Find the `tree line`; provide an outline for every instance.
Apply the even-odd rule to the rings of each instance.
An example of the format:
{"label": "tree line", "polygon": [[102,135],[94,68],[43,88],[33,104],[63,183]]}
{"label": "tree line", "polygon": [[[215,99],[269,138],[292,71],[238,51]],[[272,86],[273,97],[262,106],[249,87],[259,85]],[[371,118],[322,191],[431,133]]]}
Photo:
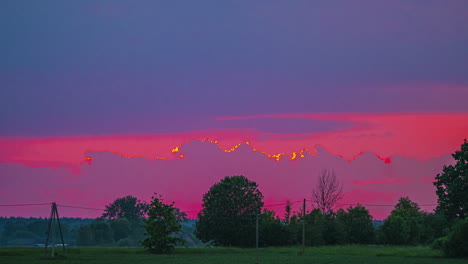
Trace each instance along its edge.
{"label": "tree line", "polygon": [[419,208],[418,204],[413,202],[407,197],[402,197],[395,206],[390,215],[379,227],[374,223],[373,218],[365,206],[360,205],[334,211],[330,209],[325,212],[321,209],[316,208],[304,214],[301,210],[291,213],[291,203],[286,204],[285,214],[282,218],[276,215],[274,211],[266,209],[262,209],[263,205],[261,192],[257,189],[257,185],[243,176],[234,176],[225,178],[213,186],[203,199],[203,208],[198,216],[199,220],[196,224],[196,235],[203,241],[218,246],[255,247],[256,226],[257,214],[259,218],[259,228],[260,246],[287,246],[298,245],[302,244],[303,223],[305,227],[305,246],[339,245],[350,244],[380,244],[407,245],[430,244],[436,239],[448,234],[448,221],[445,216],[435,213],[426,213]]}
{"label": "tree line", "polygon": [[[443,172],[436,176],[434,184],[437,190],[438,204],[437,209],[430,213],[422,211],[418,205],[407,197],[401,197],[388,217],[381,226],[377,227],[373,224],[372,217],[364,206],[350,207],[346,209],[332,210],[336,202],[342,198],[342,188],[335,175],[327,171],[323,171],[319,178],[316,188],[312,192],[316,208],[309,212],[291,212],[290,204],[286,205],[284,218],[277,217],[274,211],[264,209],[263,196],[256,183],[243,176],[226,177],[214,185],[203,196],[202,208],[196,223],[196,236],[203,242],[219,246],[254,247],[256,240],[256,232],[259,225],[260,246],[281,246],[298,245],[304,232],[307,246],[351,244],[382,244],[405,245],[431,244],[435,248],[442,249],[448,256],[468,256],[468,143],[466,139],[459,150],[452,154],[456,164],[443,167]],[[306,229],[301,231],[301,226]]]}
{"label": "tree line", "polygon": [[[82,225],[77,232],[76,240],[76,244],[80,246],[118,246],[122,247],[135,246],[141,246],[143,242],[150,246],[147,241],[155,228],[158,233],[162,229],[163,233],[154,237],[165,237],[166,243],[181,245],[185,243],[189,246],[199,246],[204,245],[194,236],[194,220],[187,219],[187,215],[171,205],[164,204],[160,196],[153,197],[153,201],[149,204],[140,200],[133,196],[130,195],[117,199],[106,207],[104,212],[101,217],[86,225]],[[145,224],[153,221],[153,225]],[[158,245],[158,247],[163,247],[163,245]]]}
{"label": "tree line", "polygon": [[[48,219],[40,218],[0,217],[0,246],[29,246],[37,244],[44,244],[46,237],[46,232],[48,225]],[[64,217],[66,218],[61,218],[62,230],[64,237],[68,244],[72,246],[76,245],[76,238],[80,226],[91,224],[95,219],[70,218]]]}

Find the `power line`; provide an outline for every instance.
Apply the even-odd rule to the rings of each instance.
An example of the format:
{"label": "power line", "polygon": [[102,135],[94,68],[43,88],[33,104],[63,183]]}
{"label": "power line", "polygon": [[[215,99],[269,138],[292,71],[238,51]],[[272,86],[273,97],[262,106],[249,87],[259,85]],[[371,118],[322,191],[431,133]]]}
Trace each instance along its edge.
{"label": "power line", "polygon": [[[283,203],[273,204],[265,205],[261,208],[269,207],[280,206],[289,204],[287,203],[289,202],[285,202]],[[198,210],[186,211],[183,212],[185,213],[198,213],[202,211],[202,209]],[[300,200],[296,201],[294,201],[290,202],[291,205],[299,202],[303,202]]]}
{"label": "power line", "polygon": [[67,205],[57,204],[57,206],[69,208],[83,209],[90,210],[98,210],[102,211],[106,209],[101,208],[89,207],[77,206]]}
{"label": "power line", "polygon": [[[289,203],[288,202],[284,202],[284,203],[275,204],[265,205],[262,207],[272,207],[277,206],[286,205]],[[302,202],[302,200],[297,200],[299,201],[293,201],[289,202],[291,204],[291,205],[297,203]]]}
{"label": "power line", "polygon": [[[353,203],[338,203],[335,205],[342,206],[363,206],[374,207],[372,206],[379,207],[393,207],[397,204],[373,204]],[[25,204],[0,204],[0,207],[12,207],[33,206],[39,206],[50,205],[53,203],[29,203]],[[104,211],[106,209],[102,208],[92,207],[79,206],[69,205],[57,204],[57,206],[61,206],[62,207],[79,209]],[[286,202],[282,203],[265,205],[261,208],[280,206],[289,204],[288,203],[289,202]],[[189,211],[185,211],[185,213],[198,213],[202,211],[203,210],[193,210]],[[438,204],[419,204],[417,205],[421,207],[426,206],[435,206]],[[293,201],[289,203],[294,204],[302,201]],[[306,200],[309,201],[313,202],[313,200]]]}
{"label": "power line", "polygon": [[0,206],[5,207],[11,207],[28,206],[39,206],[46,205],[50,205],[53,203],[31,203],[27,204],[0,204]]}
{"label": "power line", "polygon": [[[347,206],[345,205],[354,206],[370,206],[368,207],[374,206],[383,207],[388,206],[393,207],[397,204],[369,204],[353,203],[354,204],[346,203],[348,204],[342,203],[337,203],[338,206]],[[438,204],[418,204],[418,206],[435,206]]]}

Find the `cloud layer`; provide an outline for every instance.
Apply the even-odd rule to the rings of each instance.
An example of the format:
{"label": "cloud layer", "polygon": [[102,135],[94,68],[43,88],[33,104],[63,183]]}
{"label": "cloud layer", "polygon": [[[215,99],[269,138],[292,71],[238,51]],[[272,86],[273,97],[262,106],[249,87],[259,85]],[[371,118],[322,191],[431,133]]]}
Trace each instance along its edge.
{"label": "cloud layer", "polygon": [[425,160],[451,153],[461,144],[462,139],[468,136],[468,113],[404,113],[364,114],[342,113],[340,114],[286,114],[234,117],[221,117],[217,119],[224,124],[229,121],[267,119],[272,127],[281,127],[285,132],[289,128],[282,125],[284,120],[293,120],[298,119],[308,121],[314,126],[314,120],[344,122],[342,128],[338,127],[329,131],[300,133],[294,132],[271,133],[255,127],[255,122],[244,128],[215,130],[147,135],[115,135],[35,138],[0,137],[0,145],[2,149],[0,156],[0,162],[9,163],[18,163],[31,167],[40,167],[55,168],[66,167],[78,172],[82,163],[91,161],[90,154],[96,152],[111,152],[127,158],[142,157],[152,160],[157,159],[170,160],[191,157],[177,152],[190,140],[210,141],[217,144],[222,151],[231,152],[240,145],[244,144],[274,160],[300,158],[305,151],[314,156],[316,146],[320,145],[331,153],[342,157],[347,160],[352,160],[364,152],[372,152],[386,162],[391,162],[393,154]]}

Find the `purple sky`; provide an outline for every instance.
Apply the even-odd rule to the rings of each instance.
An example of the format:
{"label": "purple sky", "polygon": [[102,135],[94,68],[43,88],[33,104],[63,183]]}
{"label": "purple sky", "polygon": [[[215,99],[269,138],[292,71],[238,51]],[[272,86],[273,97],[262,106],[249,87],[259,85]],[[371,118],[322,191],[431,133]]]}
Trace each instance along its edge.
{"label": "purple sky", "polygon": [[385,112],[466,111],[468,95],[468,3],[464,0],[327,1],[129,1],[6,1],[1,2],[0,16],[1,44],[0,77],[1,94],[0,135],[53,136],[91,134],[179,132],[185,129],[206,129],[193,120],[208,120],[217,116],[280,113],[326,112]]}

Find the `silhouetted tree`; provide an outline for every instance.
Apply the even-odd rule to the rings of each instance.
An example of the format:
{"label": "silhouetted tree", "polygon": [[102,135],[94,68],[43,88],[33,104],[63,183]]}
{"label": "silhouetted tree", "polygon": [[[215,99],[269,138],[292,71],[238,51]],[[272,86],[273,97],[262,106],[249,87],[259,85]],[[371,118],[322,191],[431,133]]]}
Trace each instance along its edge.
{"label": "silhouetted tree", "polygon": [[437,211],[447,216],[448,218],[453,219],[457,218],[462,219],[468,216],[468,143],[466,138],[459,151],[456,151],[452,156],[456,161],[456,165],[443,166],[443,172],[437,175],[434,184],[437,188],[436,193],[438,197],[438,204]]}
{"label": "silhouetted tree", "polygon": [[322,170],[319,175],[318,179],[317,184],[313,190],[312,195],[313,201],[316,207],[321,210],[325,214],[330,213],[332,209],[338,201],[343,198],[342,190],[342,186],[338,179],[333,171],[327,170]]}
{"label": "silhouetted tree", "polygon": [[372,217],[369,212],[365,207],[361,206],[357,206],[355,207],[348,207],[347,212],[339,211],[342,213],[337,213],[339,220],[343,225],[346,235],[346,242],[352,244],[368,244],[374,242],[374,229],[372,219]]}
{"label": "silhouetted tree", "polygon": [[331,212],[325,215],[324,216],[324,222],[325,220],[323,234],[324,241],[326,245],[338,245],[345,244],[346,242],[346,229],[343,223],[339,222],[337,218],[337,214],[333,212]]}
{"label": "silhouetted tree", "polygon": [[219,182],[213,185],[203,197],[202,211],[198,215],[199,220],[196,224],[196,236],[204,242],[211,242],[216,245],[228,246],[251,247],[255,246],[255,227],[256,215],[261,213],[263,195],[258,189],[258,185],[254,182],[249,180],[243,176],[233,176],[231,177],[226,177]]}
{"label": "silhouetted tree", "polygon": [[402,197],[392,211],[389,217],[385,221],[382,229],[385,236],[386,243],[399,245],[406,244],[416,244],[421,243],[422,232],[424,229],[424,221],[425,213],[421,211],[417,203],[413,202],[407,197]]}
{"label": "silhouetted tree", "polygon": [[287,244],[290,245],[298,245],[301,243],[302,239],[302,215],[296,212],[290,217],[289,222],[286,226],[286,228],[288,235]]}
{"label": "silhouetted tree", "polygon": [[276,216],[275,212],[270,210],[264,209],[262,213],[259,217],[259,235],[260,243],[259,241],[260,246],[282,246],[287,245],[288,241],[288,231],[285,225],[282,223],[280,218]]}
{"label": "silhouetted tree", "polygon": [[[319,209],[313,209],[310,213],[305,215],[306,237],[306,245],[311,246],[320,246],[326,244],[325,238],[326,224],[327,219],[325,214]],[[299,232],[299,237],[303,233]]]}
{"label": "silhouetted tree", "polygon": [[292,204],[290,200],[287,200],[285,208],[285,212],[284,219],[286,223],[289,223],[290,221],[291,216]]}

